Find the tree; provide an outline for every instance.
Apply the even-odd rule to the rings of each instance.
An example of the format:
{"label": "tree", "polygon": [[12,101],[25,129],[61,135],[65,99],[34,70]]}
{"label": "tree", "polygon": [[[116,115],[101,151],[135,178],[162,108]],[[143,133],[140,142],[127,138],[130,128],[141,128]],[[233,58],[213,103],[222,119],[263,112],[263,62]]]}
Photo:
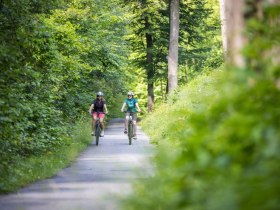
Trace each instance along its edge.
{"label": "tree", "polygon": [[226,13],[225,0],[220,0],[220,17],[221,21],[222,37],[222,42],[224,51],[224,55],[226,59],[227,49],[227,32],[226,34],[227,29],[226,26],[227,28]]}
{"label": "tree", "polygon": [[178,84],[178,48],[179,28],[179,0],[171,0],[169,1],[170,7],[170,36],[169,43],[168,64],[168,93],[169,93],[177,88]]}
{"label": "tree", "polygon": [[69,3],[63,0],[54,2],[46,0],[39,1],[19,0],[12,1],[4,0],[0,2],[0,30],[0,63],[1,67],[0,76],[0,114],[1,118],[0,123],[0,172],[5,172],[7,168],[15,166],[11,163],[18,157],[28,157],[34,155],[41,155],[53,150],[66,143],[65,139],[72,132],[66,129],[87,109],[96,91],[101,90],[105,92],[107,100],[112,107],[111,112],[122,100],[120,96],[124,91],[126,85],[125,81],[127,73],[127,52],[126,41],[122,38],[126,33],[126,11],[119,7],[119,0],[113,0],[108,3],[103,1],[79,0]]}
{"label": "tree", "polygon": [[[132,33],[129,37],[130,45],[133,51],[131,58],[135,68],[141,69],[145,69],[145,80],[148,84],[148,101],[154,98],[155,103],[158,101],[165,100],[168,89],[168,65],[169,43],[171,33],[170,26],[171,15],[170,10],[171,6],[171,2],[164,0],[132,0],[127,2],[131,12],[131,28]],[[205,0],[181,0],[178,6],[179,15],[177,19],[180,23],[180,31],[177,27],[180,39],[176,38],[179,45],[175,51],[177,55],[177,65],[173,66],[177,69],[176,83],[184,84],[205,70],[213,67],[219,66],[222,62],[220,51],[219,39],[214,38],[220,30],[219,14],[212,14],[214,4],[216,4],[216,0],[211,0],[211,3]],[[170,52],[170,65],[175,54]],[[137,73],[142,77],[144,73]],[[142,96],[147,94],[141,91]],[[148,102],[149,112],[151,107]]]}
{"label": "tree", "polygon": [[[184,103],[175,97],[159,108],[143,121],[143,126],[155,141],[162,145],[158,151],[156,161],[157,165],[155,175],[135,185],[135,191],[130,195],[131,200],[125,203],[124,209],[213,209],[218,210],[231,209],[235,210],[268,209],[279,209],[280,174],[279,165],[280,133],[278,128],[280,116],[279,108],[280,96],[279,92],[280,88],[279,48],[280,44],[279,29],[280,7],[277,1],[259,1],[253,0],[235,1],[225,0],[228,6],[227,11],[232,19],[227,19],[232,34],[227,31],[228,60],[232,71],[227,72],[228,66],[222,70],[217,71],[213,74],[205,75],[194,81],[178,93],[179,98],[188,96],[188,101]],[[241,53],[240,47],[236,42],[248,40]],[[240,70],[238,65],[242,65],[245,59],[246,68]],[[246,24],[237,26],[241,22]],[[231,5],[233,1],[236,5]]]}
{"label": "tree", "polygon": [[[245,63],[244,55],[241,53],[241,49],[249,43],[255,40],[260,44],[262,39],[257,40],[261,35],[264,29],[260,28],[256,30],[256,26],[266,21],[265,25],[271,26],[277,23],[275,16],[277,17],[277,15],[271,15],[265,18],[264,19],[265,13],[269,14],[269,8],[272,7],[276,12],[278,3],[277,0],[258,0],[254,1],[238,0],[234,1],[220,0],[220,14],[222,22],[222,28],[223,44],[226,60],[229,63],[239,67],[243,67],[249,63],[247,62],[255,63],[259,63],[261,62],[252,61],[251,56],[247,57],[246,62],[248,63]],[[279,55],[278,51],[277,46],[271,47],[273,48],[268,50],[265,48],[270,48],[272,43],[268,39],[264,41],[271,44],[260,45],[259,48],[262,52],[263,56],[269,55],[279,62]],[[256,31],[254,31],[255,37],[251,37],[248,33],[244,35],[245,27],[246,29],[245,22],[248,23],[250,27],[247,27],[248,31],[252,29]],[[256,23],[257,19],[260,23]],[[255,32],[259,30],[259,34]],[[271,14],[275,14],[272,11]],[[262,69],[259,66],[258,69]],[[268,30],[272,30],[272,28]]]}
{"label": "tree", "polygon": [[[154,102],[154,81],[153,83],[154,77],[154,71],[153,54],[153,50],[152,52],[153,46],[153,39],[150,28],[151,27],[150,24],[147,12],[144,12],[145,31],[146,43],[146,65],[147,79],[147,83],[148,103],[148,112],[151,112],[153,108]],[[142,3],[144,8],[147,7],[147,3],[146,0],[142,0]]]}
{"label": "tree", "polygon": [[243,16],[245,8],[244,0],[226,1],[228,0],[220,0],[220,6],[222,26],[223,45],[224,49],[225,55],[227,62],[231,63],[237,66],[242,67],[246,64],[240,52],[245,43],[245,38],[242,34],[245,24]]}

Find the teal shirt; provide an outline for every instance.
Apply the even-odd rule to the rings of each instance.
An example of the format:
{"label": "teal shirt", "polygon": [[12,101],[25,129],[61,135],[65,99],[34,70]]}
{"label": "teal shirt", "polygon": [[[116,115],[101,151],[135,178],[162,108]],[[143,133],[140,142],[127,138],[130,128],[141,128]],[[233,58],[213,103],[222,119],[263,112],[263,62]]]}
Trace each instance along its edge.
{"label": "teal shirt", "polygon": [[134,98],[130,99],[127,98],[125,101],[125,102],[127,106],[127,111],[130,112],[137,112],[136,105],[137,102],[138,104],[138,100]]}

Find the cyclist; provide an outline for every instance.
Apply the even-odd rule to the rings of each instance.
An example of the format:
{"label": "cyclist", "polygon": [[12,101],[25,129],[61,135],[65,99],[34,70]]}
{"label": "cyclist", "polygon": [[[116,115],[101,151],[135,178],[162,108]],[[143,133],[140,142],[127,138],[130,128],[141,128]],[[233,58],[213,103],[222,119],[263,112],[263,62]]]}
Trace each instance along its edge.
{"label": "cyclist", "polygon": [[137,139],[136,132],[136,128],[137,128],[136,124],[137,120],[137,111],[140,112],[142,112],[141,111],[138,104],[138,100],[135,98],[134,97],[134,93],[132,92],[128,92],[127,95],[128,97],[124,102],[121,109],[122,113],[127,105],[127,110],[125,120],[125,128],[124,133],[127,134],[128,124],[129,117],[130,113],[132,113],[132,117],[134,128],[133,138],[136,139]]}
{"label": "cyclist", "polygon": [[94,128],[95,130],[95,124],[97,120],[98,116],[100,119],[100,126],[102,130],[100,136],[103,137],[104,135],[104,122],[105,113],[107,114],[108,112],[105,99],[104,98],[104,94],[101,92],[97,92],[96,95],[96,99],[94,99],[89,109],[89,114],[93,117],[92,124],[92,134],[90,135],[95,135]]}

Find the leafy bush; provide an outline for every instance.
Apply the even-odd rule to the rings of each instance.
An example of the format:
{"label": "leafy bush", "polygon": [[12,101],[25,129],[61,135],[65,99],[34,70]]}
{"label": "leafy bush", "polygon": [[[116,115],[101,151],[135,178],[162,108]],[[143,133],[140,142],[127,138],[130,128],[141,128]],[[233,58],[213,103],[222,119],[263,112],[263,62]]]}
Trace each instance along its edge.
{"label": "leafy bush", "polygon": [[280,146],[280,132],[278,128],[280,121],[280,91],[273,80],[260,78],[256,75],[250,75],[243,70],[239,71],[235,70],[232,74],[225,72],[216,72],[208,76],[203,76],[192,82],[183,90],[173,95],[170,100],[153,114],[143,121],[143,126],[153,140],[159,142],[159,150],[157,156],[158,169],[153,177],[136,184],[135,193],[124,204],[124,209],[245,209],[277,209],[280,205],[278,197],[280,190],[280,182],[279,178],[280,172],[278,165],[280,158],[279,152]]}
{"label": "leafy bush", "polygon": [[248,44],[243,50],[246,65],[246,69],[226,68],[226,71],[218,71],[202,76],[197,77],[181,90],[171,96],[166,104],[162,105],[157,111],[143,120],[143,127],[153,140],[159,144],[159,148],[156,158],[157,168],[153,176],[135,184],[135,191],[128,199],[124,200],[124,209],[155,209],[222,210],[226,209],[235,210],[261,209],[268,210],[274,210],[279,209],[280,173],[279,163],[280,159],[280,111],[279,52],[279,5],[260,3],[263,16],[256,15],[253,1],[246,1],[247,8],[246,29]]}
{"label": "leafy bush", "polygon": [[5,0],[0,2],[0,22],[5,24],[0,24],[0,63],[1,67],[0,78],[0,177],[9,177],[9,172],[17,165],[19,160],[37,157],[42,158],[49,152],[54,152],[69,145],[69,139],[72,134],[71,128],[76,122],[79,117],[85,115],[97,91],[104,91],[108,104],[111,114],[120,110],[115,108],[120,102],[117,97],[124,92],[126,84],[125,80],[127,72],[126,68],[128,51],[123,37],[126,33],[126,9],[119,6],[119,1],[114,1],[109,4],[103,1],[92,1],[86,0],[70,1],[58,0],[54,2],[45,0],[40,1],[18,0],[13,1]]}
{"label": "leafy bush", "polygon": [[[0,194],[5,193],[13,191],[18,189],[28,184],[37,180],[53,176],[55,174],[62,168],[63,168],[70,164],[77,156],[81,151],[85,149],[92,140],[91,136],[89,134],[91,130],[90,121],[83,118],[76,122],[75,126],[71,126],[71,136],[60,136],[61,141],[61,145],[50,145],[48,149],[45,150],[43,154],[37,155],[32,155],[27,157],[19,154],[15,154],[12,158],[8,156],[6,163],[1,162],[0,169],[1,173],[0,180]],[[44,143],[47,145],[50,143],[46,141],[40,144]]]}

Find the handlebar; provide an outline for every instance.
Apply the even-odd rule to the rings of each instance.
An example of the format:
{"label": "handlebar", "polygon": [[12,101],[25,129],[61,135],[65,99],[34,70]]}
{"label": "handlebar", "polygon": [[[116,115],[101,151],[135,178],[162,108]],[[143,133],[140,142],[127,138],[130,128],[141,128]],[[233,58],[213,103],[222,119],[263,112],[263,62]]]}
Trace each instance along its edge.
{"label": "handlebar", "polygon": [[[98,114],[104,114],[108,115],[108,113],[102,112],[96,112]],[[88,112],[90,116],[91,115],[95,112],[91,112],[92,113]]]}
{"label": "handlebar", "polygon": [[123,113],[139,113],[139,111],[134,112],[130,111],[123,111]]}

